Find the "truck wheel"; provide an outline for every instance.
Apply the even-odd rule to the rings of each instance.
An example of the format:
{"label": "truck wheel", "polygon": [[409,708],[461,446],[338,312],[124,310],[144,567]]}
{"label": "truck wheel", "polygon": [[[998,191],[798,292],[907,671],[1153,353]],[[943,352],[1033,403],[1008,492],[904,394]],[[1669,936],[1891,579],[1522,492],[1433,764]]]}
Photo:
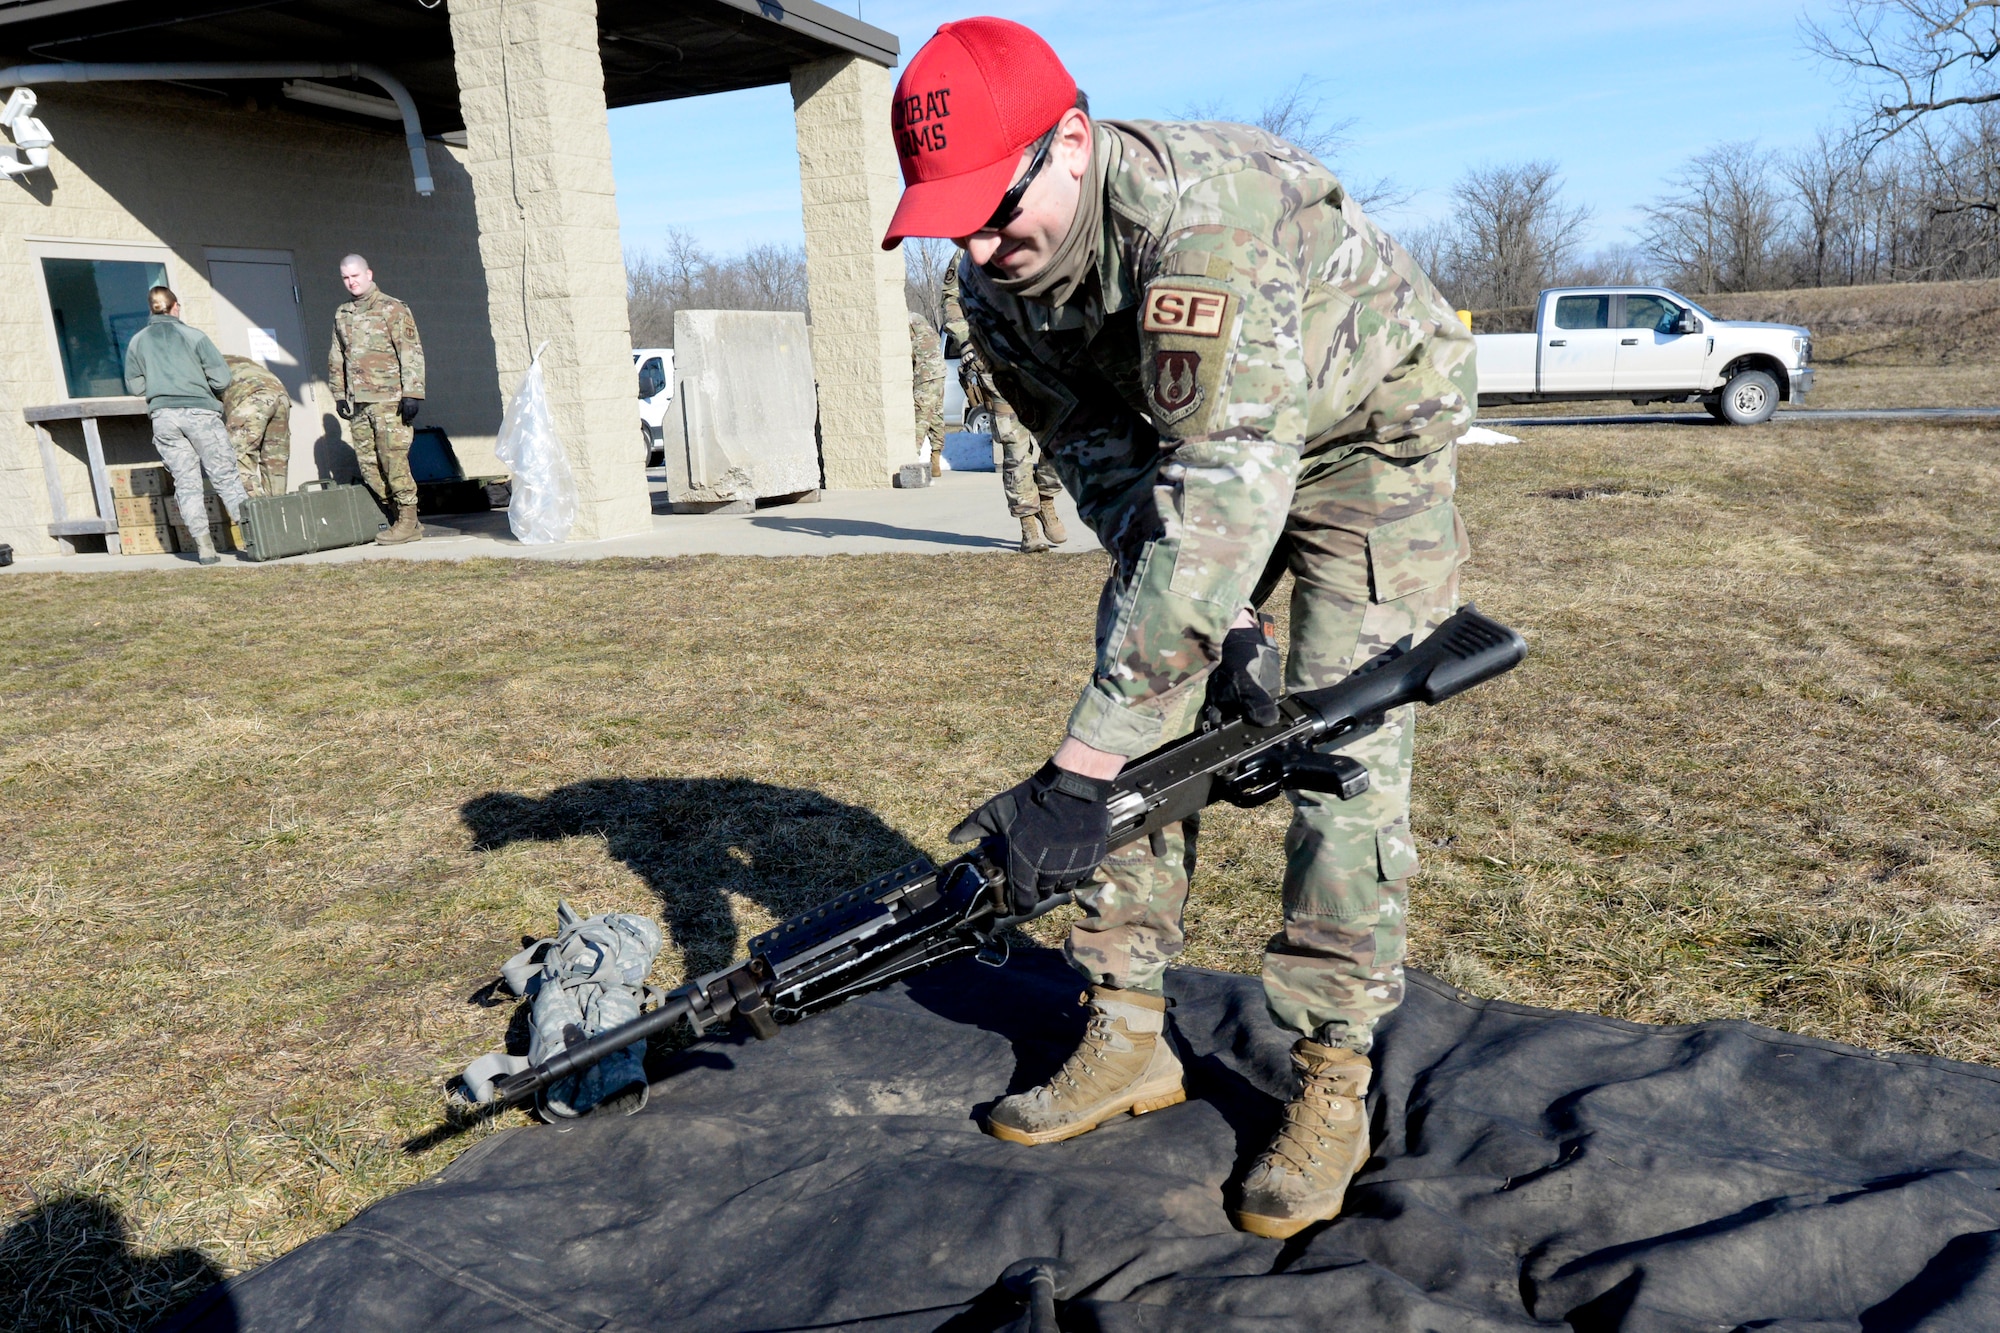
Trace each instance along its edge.
{"label": "truck wheel", "polygon": [[1728,424],[1742,426],[1761,424],[1769,420],[1776,409],[1779,398],[1778,383],[1769,373],[1757,370],[1744,370],[1731,378],[1720,393],[1718,416]]}
{"label": "truck wheel", "polygon": [[983,407],[977,408],[967,414],[964,424],[967,433],[992,435],[995,419],[991,411]]}
{"label": "truck wheel", "polygon": [[646,467],[658,466],[664,462],[664,445],[657,445],[649,428],[642,424],[641,428],[642,438],[642,457]]}
{"label": "truck wheel", "polygon": [[1727,422],[1727,418],[1724,413],[1720,396],[1714,395],[1700,400],[1705,411],[1718,422]]}

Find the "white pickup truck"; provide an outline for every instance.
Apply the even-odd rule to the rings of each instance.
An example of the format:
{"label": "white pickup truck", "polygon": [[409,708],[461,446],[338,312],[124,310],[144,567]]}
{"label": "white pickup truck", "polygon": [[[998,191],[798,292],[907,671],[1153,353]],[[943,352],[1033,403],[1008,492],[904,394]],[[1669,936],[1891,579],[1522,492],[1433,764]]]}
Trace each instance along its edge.
{"label": "white pickup truck", "polygon": [[1635,403],[1700,402],[1716,419],[1739,426],[1766,422],[1780,401],[1802,402],[1812,384],[1810,331],[1797,326],[1722,320],[1670,289],[1650,287],[1580,287],[1546,289],[1537,298],[1535,332],[1476,335],[1479,405],[1622,399]]}
{"label": "white pickup truck", "polygon": [[673,348],[634,348],[633,357],[638,374],[637,390],[645,465],[650,467],[664,461],[664,419],[673,393]]}

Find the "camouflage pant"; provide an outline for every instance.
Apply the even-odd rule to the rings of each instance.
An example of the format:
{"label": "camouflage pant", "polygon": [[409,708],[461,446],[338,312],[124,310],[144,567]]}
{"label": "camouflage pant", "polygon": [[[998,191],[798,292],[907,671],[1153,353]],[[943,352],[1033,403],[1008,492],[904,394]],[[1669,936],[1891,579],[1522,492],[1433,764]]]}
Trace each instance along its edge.
{"label": "camouflage pant", "polygon": [[378,502],[386,507],[391,497],[398,508],[415,508],[419,499],[409,463],[413,432],[411,426],[400,418],[397,400],[385,402],[356,402],[350,425],[354,447],[363,480]]}
{"label": "camouflage pant", "polygon": [[1042,454],[1033,435],[1010,408],[995,406],[993,433],[1001,448],[1001,478],[1010,503],[1010,514],[1017,517],[1035,514],[1044,500],[1061,491],[1061,482],[1053,462]]}
{"label": "camouflage pant", "polygon": [[290,399],[283,393],[264,391],[251,394],[238,402],[227,421],[229,439],[236,456],[242,481],[249,495],[283,494],[287,489],[290,446],[289,423]]}
{"label": "camouflage pant", "polygon": [[[1446,443],[1423,457],[1394,460],[1359,449],[1306,459],[1284,533],[1260,598],[1286,569],[1294,576],[1285,685],[1290,692],[1331,685],[1389,648],[1422,638],[1454,610],[1466,540],[1454,503],[1455,447]],[[1348,803],[1316,793],[1290,793],[1295,812],[1287,837],[1282,930],[1267,945],[1263,970],[1267,1003],[1281,1026],[1366,1052],[1375,1023],[1402,1002],[1407,880],[1418,865],[1409,819],[1414,709],[1395,711],[1380,729],[1341,748],[1370,769],[1370,791]],[[1182,914],[1195,861],[1196,829],[1166,829],[1161,857],[1143,842],[1111,858],[1087,893],[1077,896],[1086,916],[1072,929],[1065,951],[1076,968],[1102,984],[1158,990],[1164,969],[1183,948]],[[1447,441],[1465,428],[1456,420],[1433,428]]]}
{"label": "camouflage pant", "polygon": [[944,436],[943,413],[945,382],[943,378],[915,381],[914,387],[918,449],[921,456],[927,443],[934,452],[942,449]]}
{"label": "camouflage pant", "polygon": [[208,532],[210,527],[204,494],[203,471],[232,520],[240,520],[242,503],[247,499],[220,412],[199,408],[160,408],[151,412],[154,446],[173,478],[176,500],[184,527],[195,533]]}

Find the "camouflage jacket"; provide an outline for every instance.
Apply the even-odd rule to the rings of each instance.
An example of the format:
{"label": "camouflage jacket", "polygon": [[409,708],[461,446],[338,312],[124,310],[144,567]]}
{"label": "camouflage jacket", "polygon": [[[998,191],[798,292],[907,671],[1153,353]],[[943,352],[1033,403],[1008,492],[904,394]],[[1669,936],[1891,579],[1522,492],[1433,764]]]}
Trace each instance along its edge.
{"label": "camouflage jacket", "polygon": [[250,358],[227,353],[223,358],[231,373],[231,380],[221,397],[225,417],[234,416],[242,405],[254,396],[275,397],[281,400],[289,400],[289,394],[282,382],[262,364]]}
{"label": "camouflage jacket", "polygon": [[945,367],[942,345],[937,330],[923,317],[912,310],[909,314],[913,379],[918,385],[945,378]]}
{"label": "camouflage jacket", "polygon": [[958,277],[968,328],[1008,400],[1055,461],[1082,514],[1117,562],[1102,612],[1096,672],[1070,720],[1070,734],[1103,750],[1135,756],[1162,740],[1173,692],[1209,667],[1229,623],[1247,603],[1291,512],[1303,457],[1313,471],[1358,446],[1394,457],[1422,456],[1454,437],[1446,417],[1470,421],[1476,393],[1471,336],[1405,250],[1365,216],[1334,175],[1309,155],[1260,130],[1225,123],[1097,122],[1095,142],[1103,199],[1094,263],[1066,304],[1052,308],[1003,291],[968,260]]}
{"label": "camouflage jacket", "polygon": [[965,257],[961,249],[944,275],[941,300],[945,332],[949,340],[957,343],[960,354],[959,378],[967,396],[968,408],[984,407],[1000,416],[1014,416],[1013,409],[1001,392],[971,336],[960,293],[959,264]]}
{"label": "camouflage jacket", "polygon": [[394,401],[403,397],[425,398],[425,362],[416,324],[408,306],[377,288],[336,307],[327,381],[335,398],[361,402]]}

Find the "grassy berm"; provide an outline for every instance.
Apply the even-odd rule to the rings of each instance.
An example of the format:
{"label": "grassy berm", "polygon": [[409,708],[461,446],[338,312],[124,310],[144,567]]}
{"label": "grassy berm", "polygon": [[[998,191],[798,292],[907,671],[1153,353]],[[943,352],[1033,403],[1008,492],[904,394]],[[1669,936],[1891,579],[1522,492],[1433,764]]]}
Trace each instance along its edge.
{"label": "grassy berm", "polygon": [[[0,1187],[10,1219],[0,1250],[1,1321],[14,1328],[139,1327],[213,1278],[277,1255],[435,1169],[491,1130],[436,1137],[443,1079],[502,1040],[512,1010],[485,990],[503,956],[552,925],[556,900],[664,915],[672,933],[656,981],[720,964],[771,920],[944,842],[952,821],[1049,753],[1086,666],[1101,556],[356,565],[0,580]],[[1818,422],[1740,431],[1695,427],[1530,431],[1524,444],[1467,453],[1462,496],[1477,548],[1466,591],[1533,641],[1528,664],[1424,719],[1415,818],[1425,864],[1414,890],[1412,960],[1476,994],[1668,1023],[1729,1016],[1873,1046],[2000,1063],[2000,450],[1986,429]],[[1278,920],[1282,805],[1212,817],[1188,962],[1250,970]]]}

